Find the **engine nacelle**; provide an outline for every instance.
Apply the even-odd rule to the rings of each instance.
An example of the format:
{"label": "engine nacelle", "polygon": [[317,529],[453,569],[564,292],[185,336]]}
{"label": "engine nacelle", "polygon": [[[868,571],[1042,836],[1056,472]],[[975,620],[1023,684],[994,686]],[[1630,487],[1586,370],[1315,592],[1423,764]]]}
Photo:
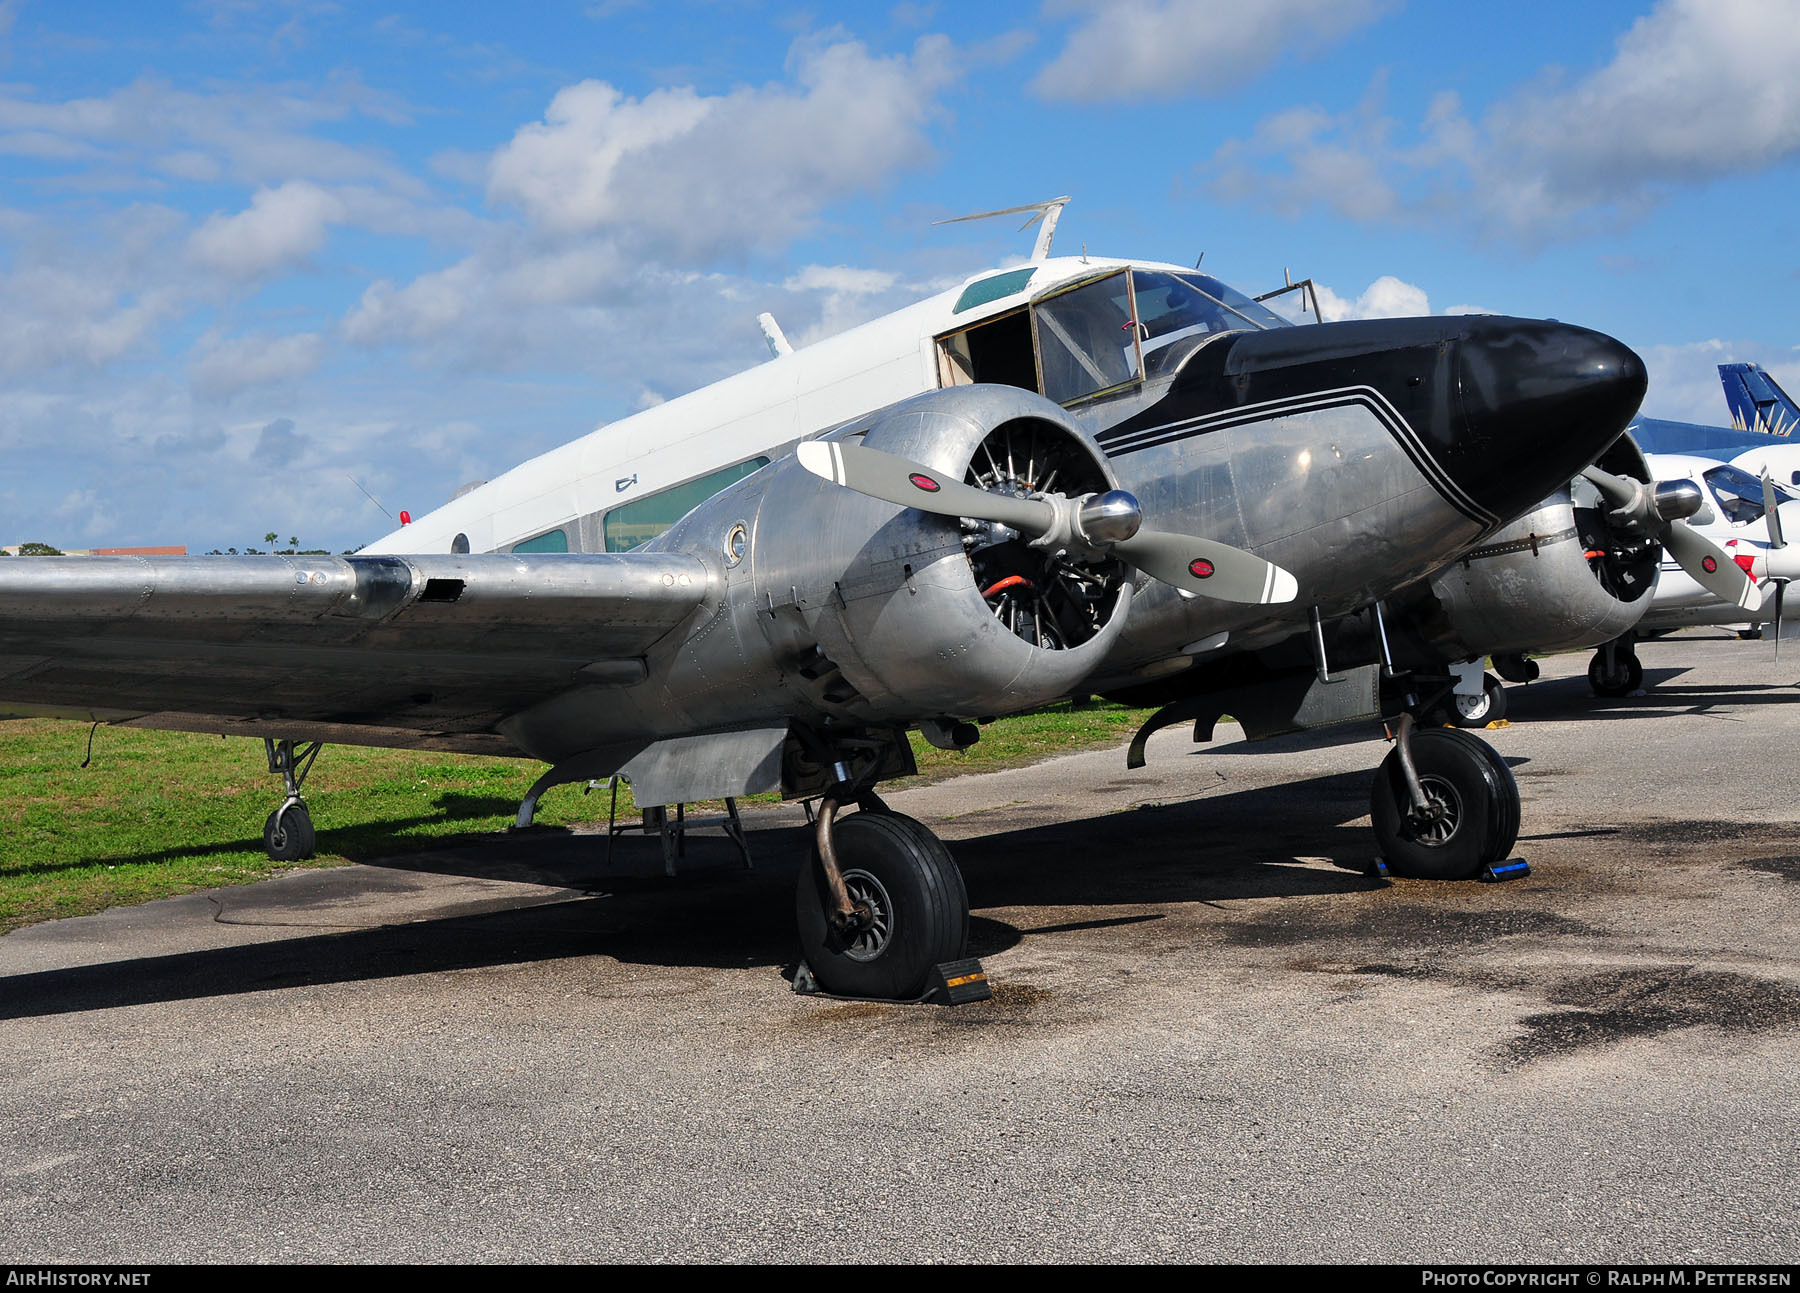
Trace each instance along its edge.
{"label": "engine nacelle", "polygon": [[1588,555],[1602,551],[1603,538],[1594,532],[1599,516],[1588,509],[1576,509],[1566,490],[1500,531],[1431,578],[1430,589],[1440,611],[1421,626],[1428,640],[1451,660],[1514,652],[1570,650],[1609,641],[1635,626],[1648,607],[1655,563],[1631,563],[1615,573],[1606,569],[1607,557]]}
{"label": "engine nacelle", "polygon": [[[710,687],[736,673],[752,683],[773,665],[788,692],[799,691],[818,711],[854,719],[905,722],[933,716],[968,718],[1018,711],[1067,695],[1097,668],[1123,627],[1132,592],[1130,571],[1117,561],[1085,561],[1038,549],[1006,527],[903,509],[820,479],[789,458],[770,466],[703,506],[657,540],[655,547],[723,554],[727,603],[735,610],[736,633],[702,636],[688,649],[696,684]],[[1085,494],[1117,487],[1103,453],[1061,408],[1028,391],[983,385],[942,390],[907,400],[829,433],[917,462],[946,477],[1000,492]]]}
{"label": "engine nacelle", "polygon": [[[1429,592],[1405,608],[1410,625],[1443,659],[1459,660],[1514,653],[1571,650],[1607,642],[1634,628],[1649,608],[1661,549],[1641,536],[1618,534],[1608,522],[1605,506],[1585,480],[1578,480],[1573,488],[1561,490],[1435,574],[1429,582]],[[1645,459],[1629,436],[1622,436],[1598,461],[1604,470],[1648,481],[1651,476]]]}

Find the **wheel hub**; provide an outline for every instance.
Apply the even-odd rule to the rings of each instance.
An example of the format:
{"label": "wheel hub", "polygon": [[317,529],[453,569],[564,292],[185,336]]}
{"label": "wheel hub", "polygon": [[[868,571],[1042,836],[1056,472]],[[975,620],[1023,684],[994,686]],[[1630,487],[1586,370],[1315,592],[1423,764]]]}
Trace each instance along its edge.
{"label": "wheel hub", "polygon": [[1431,847],[1440,847],[1448,844],[1458,832],[1462,816],[1461,798],[1453,785],[1439,776],[1426,774],[1420,776],[1420,783],[1429,804],[1428,811],[1408,813],[1408,819],[1418,843]]}
{"label": "wheel hub", "polygon": [[892,901],[887,891],[878,879],[867,871],[853,869],[845,872],[843,877],[858,918],[854,927],[843,932],[845,942],[844,955],[853,960],[872,961],[878,958],[886,948],[892,936]]}

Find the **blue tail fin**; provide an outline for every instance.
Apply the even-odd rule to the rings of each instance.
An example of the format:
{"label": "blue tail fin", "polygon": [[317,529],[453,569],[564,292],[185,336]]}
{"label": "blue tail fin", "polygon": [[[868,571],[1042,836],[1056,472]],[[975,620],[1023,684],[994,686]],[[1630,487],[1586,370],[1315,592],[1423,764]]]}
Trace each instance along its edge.
{"label": "blue tail fin", "polygon": [[1735,427],[1778,437],[1790,437],[1800,425],[1800,408],[1757,363],[1730,363],[1717,366]]}

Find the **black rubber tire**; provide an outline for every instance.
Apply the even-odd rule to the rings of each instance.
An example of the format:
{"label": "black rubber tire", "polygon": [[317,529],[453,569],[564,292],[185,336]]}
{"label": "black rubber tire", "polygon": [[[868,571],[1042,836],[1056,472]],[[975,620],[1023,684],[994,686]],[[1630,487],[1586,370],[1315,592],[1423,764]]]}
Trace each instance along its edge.
{"label": "black rubber tire", "polygon": [[1409,823],[1406,812],[1409,801],[1397,751],[1390,752],[1378,770],[1371,795],[1371,822],[1389,868],[1396,874],[1422,879],[1468,880],[1507,856],[1516,840],[1520,818],[1519,795],[1510,770],[1490,745],[1453,727],[1416,730],[1411,739],[1412,758],[1428,796],[1451,805],[1451,815],[1439,830],[1420,831]]}
{"label": "black rubber tire", "polygon": [[1493,843],[1494,858],[1487,865],[1508,859],[1517,841],[1522,819],[1522,802],[1516,779],[1510,767],[1496,748],[1486,740],[1469,734],[1466,738],[1488,761],[1494,773],[1495,781],[1500,793],[1503,812],[1499,822],[1499,831]]}
{"label": "black rubber tire", "polygon": [[1597,651],[1588,668],[1589,685],[1597,696],[1617,698],[1626,696],[1642,687],[1643,666],[1634,653],[1615,652],[1615,669],[1610,675],[1606,672],[1604,655]]}
{"label": "black rubber tire", "polygon": [[291,804],[275,809],[266,819],[264,833],[265,847],[271,860],[287,862],[300,860],[312,856],[316,842],[315,834],[308,810],[304,804]]}
{"label": "black rubber tire", "polygon": [[827,916],[832,903],[816,848],[800,875],[796,893],[796,918],[803,957],[824,990],[839,995],[894,1000],[914,1000],[923,993],[933,966],[962,958],[968,940],[969,906],[963,879],[947,848],[921,822],[892,812],[858,812],[835,823],[834,838],[839,864],[854,896],[874,898],[884,910],[885,942],[860,947],[838,936]]}
{"label": "black rubber tire", "polygon": [[1760,626],[1737,630],[1737,636],[1740,640],[1751,641],[1761,640],[1765,634]]}
{"label": "black rubber tire", "polygon": [[1453,694],[1445,704],[1443,711],[1447,721],[1458,727],[1476,729],[1504,718],[1507,709],[1505,689],[1498,679],[1489,673],[1483,677],[1483,694],[1479,697],[1466,697]]}

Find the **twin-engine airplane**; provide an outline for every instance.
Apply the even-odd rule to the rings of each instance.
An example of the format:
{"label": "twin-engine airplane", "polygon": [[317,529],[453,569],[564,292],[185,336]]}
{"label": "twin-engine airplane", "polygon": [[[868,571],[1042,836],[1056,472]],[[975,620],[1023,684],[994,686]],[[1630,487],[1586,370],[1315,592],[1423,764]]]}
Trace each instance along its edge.
{"label": "twin-engine airplane", "polygon": [[[1471,549],[1584,470],[1624,429],[1646,389],[1642,362],[1613,338],[1556,322],[1479,315],[1294,326],[1210,276],[1169,264],[1050,256],[1044,238],[1035,257],[818,344],[790,352],[771,326],[772,361],[536,457],[348,557],[38,558],[0,563],[0,710],[266,738],[288,793],[265,830],[271,854],[295,858],[313,845],[301,784],[322,741],[531,757],[549,765],[520,810],[525,822],[546,786],[624,772],[645,807],[770,790],[820,800],[814,864],[803,868],[796,907],[805,960],[827,990],[862,996],[915,997],[933,967],[962,954],[969,913],[962,880],[946,848],[922,824],[884,809],[877,785],[912,769],[908,728],[947,748],[977,740],[975,721],[1093,692],[1165,705],[1150,725],[1235,714],[1253,737],[1401,710],[1411,685],[1389,647],[1382,601]],[[1504,761],[1466,732],[1414,729],[1406,718],[1371,795],[1379,847],[1396,872],[1466,878],[1506,858],[1519,828],[1519,795]]]}

